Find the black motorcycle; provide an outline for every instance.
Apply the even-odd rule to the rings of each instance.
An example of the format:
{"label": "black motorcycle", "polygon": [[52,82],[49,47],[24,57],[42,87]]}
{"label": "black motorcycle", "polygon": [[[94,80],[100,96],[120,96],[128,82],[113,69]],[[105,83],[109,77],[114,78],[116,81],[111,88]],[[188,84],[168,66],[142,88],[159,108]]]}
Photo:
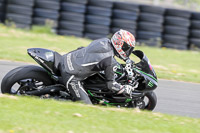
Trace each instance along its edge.
{"label": "black motorcycle", "polygon": [[[89,77],[81,82],[85,90],[88,94],[93,104],[110,105],[119,107],[136,108],[149,110],[153,110],[155,108],[157,101],[157,97],[153,91],[157,86],[157,77],[155,72],[148,59],[142,51],[136,50],[131,53],[140,59],[140,63],[134,63],[131,59],[127,60],[126,64],[117,64],[113,69],[115,73],[115,80],[122,85],[130,85],[133,87],[132,94],[132,98],[127,98],[122,95],[115,95],[113,92],[106,88],[105,76],[103,71]],[[59,64],[61,60],[62,56],[56,52],[50,50],[38,48],[32,48],[27,50],[29,55],[39,64],[43,67],[32,65],[23,66],[16,68],[7,73],[3,79],[1,85],[1,89],[2,93],[6,93],[18,95],[27,95],[38,96],[42,98],[51,98],[69,100],[73,99],[68,90],[63,84],[61,75],[59,69]]]}

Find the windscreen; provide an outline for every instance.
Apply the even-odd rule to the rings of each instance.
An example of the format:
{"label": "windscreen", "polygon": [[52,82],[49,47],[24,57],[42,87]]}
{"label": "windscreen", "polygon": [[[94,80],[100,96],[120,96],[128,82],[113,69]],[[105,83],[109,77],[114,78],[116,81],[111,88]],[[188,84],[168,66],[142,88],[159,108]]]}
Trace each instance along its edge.
{"label": "windscreen", "polygon": [[135,64],[136,65],[136,69],[142,73],[144,74],[148,74],[148,75],[152,76],[157,79],[156,73],[155,72],[149,60],[142,51],[137,50],[132,53],[137,56],[139,58],[140,58],[141,61]]}

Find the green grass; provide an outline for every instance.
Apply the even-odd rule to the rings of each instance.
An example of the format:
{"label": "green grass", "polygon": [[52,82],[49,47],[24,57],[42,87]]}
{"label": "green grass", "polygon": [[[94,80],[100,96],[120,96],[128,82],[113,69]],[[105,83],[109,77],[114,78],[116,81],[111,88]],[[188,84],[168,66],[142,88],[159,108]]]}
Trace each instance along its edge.
{"label": "green grass", "polygon": [[[71,36],[66,37],[62,36],[58,36],[53,34],[49,34],[48,28],[43,30],[37,27],[31,32],[12,28],[8,28],[4,26],[0,25],[0,59],[19,61],[30,62],[35,62],[27,54],[27,49],[29,48],[36,47],[45,48],[49,49],[54,50],[62,54],[64,54],[81,46],[86,46],[92,41],[88,39],[78,38]],[[136,49],[139,49],[145,52],[145,53],[150,60],[156,71],[158,78],[176,80],[183,81],[200,83],[200,52],[196,51],[181,51],[169,49],[160,48],[156,48],[141,46],[136,46]]]}
{"label": "green grass", "polygon": [[29,97],[16,97],[12,96],[0,95],[0,133],[135,133],[199,133],[200,129],[200,119],[198,119],[183,117],[167,115],[159,113],[146,112],[137,110],[129,109],[120,109],[108,107],[93,106],[85,105],[80,103],[64,102],[52,100],[45,100],[37,99]]}

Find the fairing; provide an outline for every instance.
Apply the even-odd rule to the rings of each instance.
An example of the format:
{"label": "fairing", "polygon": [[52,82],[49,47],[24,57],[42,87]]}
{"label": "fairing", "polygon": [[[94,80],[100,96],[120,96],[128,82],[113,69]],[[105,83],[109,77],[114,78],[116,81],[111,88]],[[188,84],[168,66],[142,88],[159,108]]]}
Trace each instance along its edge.
{"label": "fairing", "polygon": [[144,92],[145,91],[154,90],[157,86],[158,85],[157,82],[157,77],[155,72],[149,60],[143,52],[139,50],[135,50],[134,52],[133,50],[133,54],[137,56],[139,58],[140,58],[141,61],[135,64],[134,70],[145,78],[145,82],[143,88],[145,88]]}
{"label": "fairing", "polygon": [[54,73],[54,51],[48,50],[49,49],[35,48],[31,48],[27,50],[28,54],[39,64],[48,71],[52,73],[53,75]]}

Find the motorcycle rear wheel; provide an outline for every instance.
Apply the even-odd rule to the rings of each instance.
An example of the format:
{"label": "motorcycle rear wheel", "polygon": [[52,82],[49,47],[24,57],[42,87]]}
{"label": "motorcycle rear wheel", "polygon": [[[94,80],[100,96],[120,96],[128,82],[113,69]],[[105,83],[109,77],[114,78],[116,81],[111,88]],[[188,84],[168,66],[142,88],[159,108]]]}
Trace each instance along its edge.
{"label": "motorcycle rear wheel", "polygon": [[52,85],[53,83],[53,82],[47,72],[42,68],[38,66],[30,65],[26,66],[22,66],[14,69],[7,73],[3,79],[1,85],[1,91],[2,93],[15,94],[21,95],[23,94],[22,91],[30,91],[28,90],[35,88],[33,89],[38,89],[45,86]]}

